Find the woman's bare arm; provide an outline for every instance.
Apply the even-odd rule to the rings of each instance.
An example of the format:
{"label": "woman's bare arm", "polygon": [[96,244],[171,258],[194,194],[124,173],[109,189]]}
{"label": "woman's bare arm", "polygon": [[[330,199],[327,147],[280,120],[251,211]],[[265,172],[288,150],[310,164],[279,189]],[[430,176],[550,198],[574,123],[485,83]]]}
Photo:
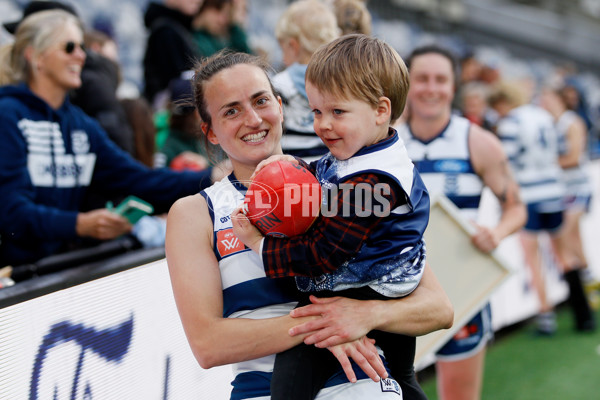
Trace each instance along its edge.
{"label": "woman's bare arm", "polygon": [[376,300],[362,301],[339,297],[329,298],[322,298],[310,297],[314,304],[293,310],[291,315],[295,317],[317,316],[321,317],[298,325],[289,330],[291,335],[308,335],[303,342],[310,344],[315,344],[319,347],[327,347],[358,338],[375,329],[412,336],[423,335],[436,330],[450,328],[453,323],[453,307],[450,301],[431,268],[427,264],[419,286],[408,296],[403,298],[390,300]]}
{"label": "woman's bare arm", "polygon": [[289,316],[257,320],[238,318],[224,318],[221,278],[218,263],[212,248],[213,227],[206,202],[202,196],[196,195],[181,199],[174,204],[168,215],[166,242],[166,251],[170,277],[177,306],[187,338],[194,354],[200,365],[204,368],[258,358],[285,350],[301,342],[302,337],[291,337],[286,332],[298,322]]}
{"label": "woman's bare arm", "polygon": [[[201,366],[205,368],[259,358],[286,350],[302,342],[303,336],[291,337],[287,331],[299,321],[288,315],[275,318],[260,319],[236,318],[224,318],[221,277],[219,267],[212,248],[213,229],[206,202],[199,194],[182,199],[175,203],[168,215],[166,245],[167,260],[174,294],[179,314],[189,343],[195,357]],[[386,371],[373,344],[367,338],[361,337],[330,349],[340,362],[350,380],[355,379],[348,357],[353,358],[368,376],[377,381],[380,376],[386,377]],[[315,317],[305,317],[304,322]]]}

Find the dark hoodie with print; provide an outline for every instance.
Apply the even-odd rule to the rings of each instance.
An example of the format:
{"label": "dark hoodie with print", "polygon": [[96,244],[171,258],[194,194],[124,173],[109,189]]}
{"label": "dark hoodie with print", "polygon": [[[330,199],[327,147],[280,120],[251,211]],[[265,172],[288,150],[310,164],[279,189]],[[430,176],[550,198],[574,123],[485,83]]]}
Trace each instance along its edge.
{"label": "dark hoodie with print", "polygon": [[0,87],[0,217],[0,266],[33,262],[43,257],[62,251],[67,243],[76,238],[76,218],[89,187],[93,185],[108,194],[135,195],[151,203],[159,211],[165,211],[178,198],[195,193],[210,184],[210,169],[200,172],[176,172],[165,169],[153,170],[136,161],[112,142],[97,122],[67,100],[55,111],[45,101],[33,94],[25,84]]}

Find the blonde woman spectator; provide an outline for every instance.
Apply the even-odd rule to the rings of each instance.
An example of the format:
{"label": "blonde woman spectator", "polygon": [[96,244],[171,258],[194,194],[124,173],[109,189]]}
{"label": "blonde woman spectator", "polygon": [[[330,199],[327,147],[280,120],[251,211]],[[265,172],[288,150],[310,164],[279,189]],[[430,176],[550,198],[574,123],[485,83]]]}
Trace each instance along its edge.
{"label": "blonde woman spectator", "polygon": [[342,35],[353,33],[360,33],[370,35],[372,30],[372,19],[364,1],[360,0],[333,0],[333,7],[335,16]]}
{"label": "blonde woman spectator", "polygon": [[283,53],[283,61],[287,68],[273,78],[273,84],[281,95],[284,107],[284,123],[285,133],[282,139],[283,152],[308,159],[315,159],[328,152],[327,148],[316,135],[313,128],[313,114],[308,102],[305,87],[305,75],[308,62],[312,54],[320,46],[329,42],[338,37],[339,33],[335,16],[329,7],[317,0],[300,0],[291,4],[280,18],[276,26],[275,33]]}
{"label": "blonde woman spectator", "polygon": [[73,245],[80,245],[82,237],[103,240],[113,239],[131,231],[132,226],[127,219],[105,208],[98,208],[83,213],[82,206],[92,187],[107,194],[135,195],[151,202],[158,211],[167,209],[177,198],[194,193],[211,183],[209,171],[198,173],[177,173],[165,170],[152,170],[136,161],[112,142],[98,123],[69,101],[68,92],[81,86],[81,73],[86,57],[83,45],[83,31],[81,21],[73,15],[62,10],[39,11],[27,17],[19,24],[11,50],[5,52],[7,59],[0,60],[0,76],[6,77],[11,84],[0,88],[0,142],[0,190],[2,194],[0,205],[0,265],[17,265],[34,262],[46,256],[67,250]]}

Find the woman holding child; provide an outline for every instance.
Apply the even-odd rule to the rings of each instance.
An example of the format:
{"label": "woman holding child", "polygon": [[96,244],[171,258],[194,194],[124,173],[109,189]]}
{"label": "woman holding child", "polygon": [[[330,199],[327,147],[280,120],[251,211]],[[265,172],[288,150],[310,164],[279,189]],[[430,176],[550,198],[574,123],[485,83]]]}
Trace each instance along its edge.
{"label": "woman holding child", "polygon": [[191,347],[201,366],[206,368],[235,362],[232,398],[270,398],[270,379],[275,354],[306,341],[328,347],[344,366],[348,376],[354,373],[347,368],[349,355],[372,380],[357,371],[357,382],[350,385],[339,371],[318,394],[318,399],[341,398],[397,398],[397,393],[413,383],[401,381],[399,387],[388,380],[390,391],[384,390],[383,383],[376,383],[378,376],[387,376],[371,343],[365,335],[374,329],[416,336],[450,326],[452,319],[452,307],[429,268],[425,268],[420,284],[411,295],[401,300],[361,301],[343,298],[314,299],[315,304],[294,311],[296,318],[289,315],[296,303],[294,282],[288,278],[268,279],[259,256],[239,242],[232,233],[231,214],[242,204],[248,182],[258,164],[272,155],[281,154],[282,116],[281,100],[276,96],[267,74],[268,67],[259,59],[247,54],[216,54],[197,68],[194,82],[195,100],[203,121],[202,129],[211,143],[220,145],[232,161],[233,173],[200,194],[184,198],[175,203],[169,214],[166,246],[168,263],[177,306]]}

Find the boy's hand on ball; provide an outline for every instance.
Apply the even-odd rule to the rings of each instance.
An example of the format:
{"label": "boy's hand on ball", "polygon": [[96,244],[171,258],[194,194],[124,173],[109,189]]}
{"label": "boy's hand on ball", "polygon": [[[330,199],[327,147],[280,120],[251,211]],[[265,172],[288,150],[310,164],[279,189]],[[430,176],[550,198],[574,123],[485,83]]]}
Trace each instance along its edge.
{"label": "boy's hand on ball", "polygon": [[294,157],[289,155],[273,155],[268,158],[264,160],[261,161],[256,167],[251,177],[250,176],[251,181],[258,173],[258,172],[269,164],[273,162],[279,161],[283,161],[290,162],[294,164],[299,164],[298,160]]}
{"label": "boy's hand on ball", "polygon": [[244,213],[243,207],[240,207],[232,213],[231,217],[233,228],[233,232],[237,238],[245,244],[249,248],[257,253],[260,253],[260,246],[263,236],[259,230],[253,225]]}

